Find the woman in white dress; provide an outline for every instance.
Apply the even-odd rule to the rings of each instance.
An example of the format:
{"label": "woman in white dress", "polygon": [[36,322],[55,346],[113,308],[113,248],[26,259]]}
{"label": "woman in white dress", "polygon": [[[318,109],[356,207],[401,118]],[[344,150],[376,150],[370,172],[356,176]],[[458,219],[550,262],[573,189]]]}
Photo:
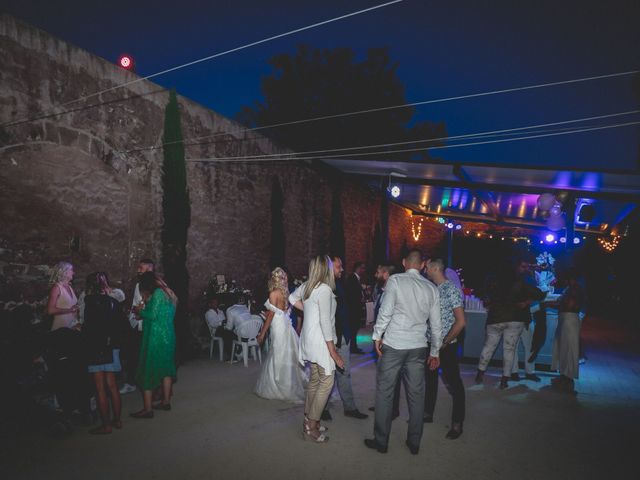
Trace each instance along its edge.
{"label": "woman in white dress", "polygon": [[311,260],[309,267],[309,279],[290,295],[289,302],[297,308],[304,311],[304,319],[301,333],[299,359],[301,364],[309,363],[311,372],[305,398],[303,431],[305,439],[310,439],[318,443],[325,443],[329,439],[323,432],[327,429],[320,426],[320,418],[333,386],[335,369],[344,369],[344,361],[337,351],[335,345],[337,340],[335,326],[336,299],[333,291],[335,287],[334,272],[331,259],[327,256],[318,256]]}
{"label": "woman in white dress", "polygon": [[255,388],[255,393],[262,398],[292,401],[299,403],[304,402],[304,371],[298,360],[299,350],[298,337],[291,323],[289,315],[287,274],[279,266],[271,274],[268,286],[270,293],[265,305],[268,310],[264,324],[257,338],[258,342],[262,344],[268,331],[270,330],[271,345]]}

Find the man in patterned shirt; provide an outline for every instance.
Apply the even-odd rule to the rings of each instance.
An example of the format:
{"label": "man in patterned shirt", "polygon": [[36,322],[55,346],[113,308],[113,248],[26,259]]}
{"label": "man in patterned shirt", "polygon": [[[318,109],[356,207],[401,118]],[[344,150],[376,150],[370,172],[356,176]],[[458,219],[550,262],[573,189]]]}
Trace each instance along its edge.
{"label": "man in patterned shirt", "polygon": [[[457,337],[466,325],[465,320],[462,291],[445,277],[445,266],[442,259],[432,259],[427,261],[426,268],[427,277],[436,284],[439,291],[443,341],[440,351],[440,364],[443,378],[453,399],[452,419],[451,428],[446,435],[446,439],[457,439],[462,433],[462,428],[465,415],[465,390],[461,379],[457,354]],[[426,388],[424,421],[428,424],[432,422],[436,402],[438,386],[438,370],[425,369]],[[427,337],[430,343],[430,329],[427,329]]]}

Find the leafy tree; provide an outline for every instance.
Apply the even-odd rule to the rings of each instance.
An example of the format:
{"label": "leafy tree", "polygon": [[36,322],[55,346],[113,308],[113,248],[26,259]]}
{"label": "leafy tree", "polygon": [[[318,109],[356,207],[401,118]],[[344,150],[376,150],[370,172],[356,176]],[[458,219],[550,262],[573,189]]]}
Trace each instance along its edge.
{"label": "leafy tree", "polygon": [[183,353],[191,339],[188,323],[188,315],[187,311],[189,276],[186,266],[187,252],[186,248],[188,231],[190,224],[190,205],[182,130],[181,131],[180,114],[175,90],[171,90],[165,113],[163,140],[163,158],[162,175],[163,197],[162,201],[163,211],[163,222],[161,235],[162,245],[162,263],[167,283],[174,291],[179,299],[176,315],[176,331],[178,347]]}
{"label": "leafy tree", "polygon": [[[264,126],[349,112],[406,104],[405,89],[397,74],[397,64],[391,61],[386,49],[380,48],[369,50],[364,60],[358,61],[353,51],[347,48],[318,50],[307,46],[299,46],[295,55],[283,54],[271,58],[269,62],[273,69],[272,73],[262,79],[263,101],[257,101],[251,106],[245,106],[237,115],[238,120],[250,127]],[[406,107],[261,130],[262,132],[280,144],[298,151],[320,150],[389,143],[440,137],[445,135],[444,125],[414,120],[415,111],[414,107]],[[396,159],[425,158],[427,154],[423,152],[411,154],[393,154]]]}

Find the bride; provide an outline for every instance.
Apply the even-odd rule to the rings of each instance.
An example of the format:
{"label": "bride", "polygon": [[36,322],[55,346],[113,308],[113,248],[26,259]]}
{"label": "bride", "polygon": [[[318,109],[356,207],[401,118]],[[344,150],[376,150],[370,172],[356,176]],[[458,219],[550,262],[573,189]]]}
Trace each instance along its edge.
{"label": "bride", "polygon": [[271,328],[271,345],[255,388],[255,392],[258,396],[268,399],[286,400],[303,403],[305,398],[304,385],[304,371],[298,361],[299,340],[291,323],[289,315],[290,308],[288,304],[288,282],[287,275],[282,268],[278,267],[273,270],[268,284],[269,292],[269,299],[264,303],[268,310],[264,324],[257,338],[258,342],[262,344],[269,329]]}

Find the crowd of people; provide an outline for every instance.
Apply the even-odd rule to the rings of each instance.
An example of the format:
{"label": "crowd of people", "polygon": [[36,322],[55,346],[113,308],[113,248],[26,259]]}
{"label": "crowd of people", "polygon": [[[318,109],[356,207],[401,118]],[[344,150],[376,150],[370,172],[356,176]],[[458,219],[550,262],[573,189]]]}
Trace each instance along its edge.
{"label": "crowd of people", "polygon": [[[142,409],[130,415],[134,418],[153,418],[155,410],[171,410],[172,384],[176,376],[174,319],[177,301],[176,295],[155,272],[154,261],[144,258],[138,265],[138,277],[130,309],[124,306],[125,295],[122,290],[111,287],[106,272],[93,272],[86,278],[85,289],[78,298],[71,284],[74,274],[73,264],[61,261],[52,270],[46,313],[52,317],[51,330],[48,335],[45,359],[51,375],[55,397],[63,413],[63,421],[71,430],[71,417],[75,411],[91,417],[90,399],[94,396],[101,421],[100,425],[90,430],[91,434],[110,434],[113,428],[120,429],[123,425],[121,414],[121,393],[129,393],[139,388],[142,394]],[[88,382],[89,373],[93,382]],[[153,403],[154,394],[157,401]]]}
{"label": "crowd of people", "polygon": [[[365,439],[365,446],[386,453],[392,421],[399,416],[400,391],[404,384],[409,416],[406,443],[411,453],[418,454],[424,423],[433,422],[440,374],[452,398],[451,426],[445,437],[453,440],[462,435],[465,418],[465,388],[460,375],[459,358],[465,325],[464,297],[459,284],[448,277],[448,268],[442,259],[425,257],[415,249],[403,258],[402,270],[393,265],[379,265],[375,272],[375,283],[368,290],[363,284],[366,273],[365,263],[354,263],[351,274],[346,276],[341,257],[322,255],[310,259],[307,281],[294,288],[285,268],[274,268],[268,282],[269,294],[262,311],[263,324],[256,336],[258,344],[270,343],[254,391],[259,397],[303,403],[302,436],[318,444],[328,441],[326,421],[332,419],[329,400],[335,384],[345,416],[363,420],[370,415],[359,410],[351,381],[351,356],[365,354],[357,343],[358,332],[364,325],[365,300],[373,301],[373,350],[369,352],[377,362],[375,404],[368,409],[374,413],[373,437]],[[106,434],[123,427],[121,394],[140,390],[143,407],[129,416],[138,419],[152,419],[156,410],[170,411],[176,372],[176,344],[174,320],[178,298],[156,272],[153,260],[143,258],[137,267],[138,280],[129,306],[122,290],[110,286],[106,272],[95,272],[86,277],[85,290],[77,297],[72,286],[74,272],[72,264],[62,261],[52,269],[46,312],[52,317],[45,357],[57,401],[67,423],[75,411],[90,416],[92,395],[102,422],[89,433]],[[565,272],[566,290],[549,301],[548,293],[555,280],[546,257],[534,267],[525,258],[487,280],[482,297],[487,308],[486,335],[477,370],[476,383],[481,383],[500,339],[503,344],[502,376],[498,387],[507,389],[509,381],[519,381],[517,349],[519,341],[525,349],[525,380],[541,381],[534,371],[536,358],[546,335],[546,309],[555,307],[560,315],[554,343],[552,368],[560,373],[551,384],[560,391],[573,391],[574,379],[578,377],[580,314],[584,309],[584,292],[575,271]],[[222,339],[226,361],[238,354],[231,347],[242,325],[257,314],[249,309],[247,299],[240,296],[236,304],[223,309],[214,295],[208,302],[205,319],[212,336]]]}
{"label": "crowd of people", "polygon": [[[466,324],[463,294],[459,286],[448,278],[446,265],[441,258],[425,258],[415,249],[403,259],[404,272],[398,273],[394,265],[379,265],[375,273],[374,299],[373,354],[377,361],[375,406],[368,408],[375,413],[373,437],[364,440],[365,445],[382,453],[387,451],[392,420],[399,416],[400,385],[405,387],[409,416],[406,444],[412,454],[418,454],[424,423],[433,422],[440,374],[452,398],[451,426],[445,437],[453,440],[462,435],[465,416],[465,390],[459,367],[459,343]],[[290,288],[286,271],[278,266],[271,274],[265,320],[256,340],[262,344],[268,335],[271,345],[255,388],[255,394],[267,399],[287,400],[304,404],[303,437],[319,444],[328,441],[326,421],[332,419],[329,409],[329,399],[335,383],[346,416],[361,419],[369,417],[357,408],[351,383],[350,355],[363,353],[356,343],[357,333],[362,326],[364,299],[364,263],[356,263],[350,276],[346,278],[340,256],[322,256],[314,257],[309,264],[308,280],[296,288]],[[539,333],[546,331],[545,317],[537,313],[551,307],[559,309],[559,320],[553,352],[553,367],[562,374],[553,381],[554,386],[563,389],[571,388],[578,373],[579,312],[585,307],[582,290],[574,271],[567,274],[568,287],[557,300],[547,301],[549,269],[539,264],[534,268],[523,258],[505,272],[499,272],[487,284],[482,298],[488,308],[485,343],[479,361],[476,382],[480,383],[501,337],[503,341],[503,373],[498,387],[506,389],[509,381],[519,380],[516,347],[521,341],[525,349],[525,380],[541,381],[534,371],[535,358],[541,347]],[[225,315],[212,300],[211,308],[205,315],[210,327],[219,335],[231,332],[237,320],[225,321]],[[290,313],[294,308],[300,313],[295,324],[291,322]],[[227,310],[227,318],[234,319],[233,307]]]}

